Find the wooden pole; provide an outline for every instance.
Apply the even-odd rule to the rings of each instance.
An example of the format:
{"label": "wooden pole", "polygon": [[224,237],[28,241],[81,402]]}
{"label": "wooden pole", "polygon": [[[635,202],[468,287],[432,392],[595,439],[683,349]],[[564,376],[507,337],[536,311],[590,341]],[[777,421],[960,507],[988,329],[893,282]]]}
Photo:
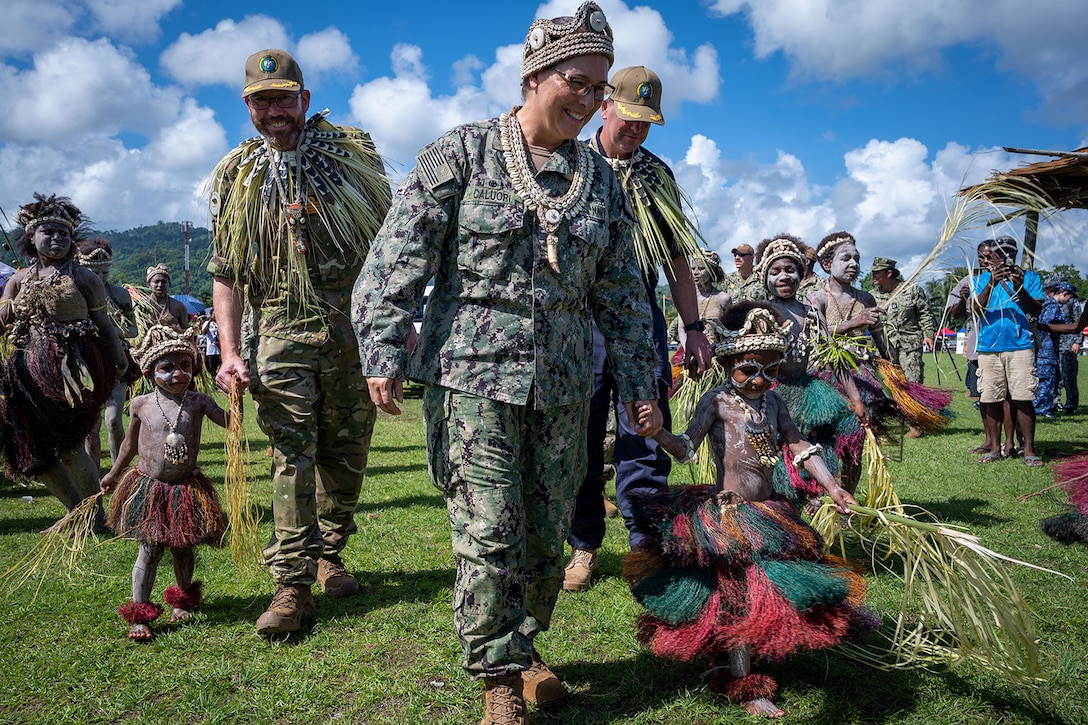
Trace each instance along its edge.
{"label": "wooden pole", "polygon": [[1037,210],[1028,210],[1025,215],[1024,252],[1021,264],[1024,269],[1033,270],[1034,266],[1038,231],[1039,213]]}

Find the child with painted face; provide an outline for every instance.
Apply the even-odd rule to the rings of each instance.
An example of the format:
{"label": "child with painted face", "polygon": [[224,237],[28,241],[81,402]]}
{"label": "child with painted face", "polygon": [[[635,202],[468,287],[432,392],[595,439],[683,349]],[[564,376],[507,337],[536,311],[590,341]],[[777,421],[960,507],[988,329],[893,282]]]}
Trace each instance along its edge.
{"label": "child with painted face", "polygon": [[[106,523],[119,534],[139,540],[139,552],[132,574],[132,599],[117,610],[130,625],[129,637],[134,641],[150,641],[154,636],[148,624],[162,614],[162,607],[149,601],[159,563],[166,548],[171,549],[176,585],[164,590],[163,599],[173,608],[171,623],[188,619],[202,597],[201,581],[193,581],[195,562],[194,547],[201,543],[219,547],[227,525],[215,489],[197,466],[202,424],[205,417],[223,428],[228,424],[228,415],[211,396],[194,391],[193,380],[199,371],[200,359],[196,346],[197,328],[193,327],[182,333],[164,325],[151,326],[134,354],[145,376],[152,378],[154,391],[134,398],[130,405],[130,426],[111,470],[101,480],[101,490],[113,493]],[[138,453],[138,466],[124,470]]]}
{"label": "child with painted face", "polygon": [[[843,514],[857,501],[837,483],[819,454],[821,448],[804,439],[777,393],[773,391],[787,345],[789,325],[768,303],[744,302],[728,308],[718,329],[716,352],[727,374],[725,384],[704,394],[684,435],[661,430],[653,439],[681,462],[689,462],[703,440],[708,438],[716,469],[716,480],[710,485],[677,488],[635,500],[635,514],[655,536],[651,545],[633,550],[625,560],[624,573],[637,600],[648,610],[640,620],[639,638],[658,655],[687,661],[708,654],[714,666],[710,686],[750,712],[776,718],[784,713],[770,700],[777,686],[768,675],[751,673],[751,658],[779,660],[799,650],[831,647],[849,635],[876,628],[875,617],[860,607],[865,581],[845,562],[823,554],[821,536],[805,523],[791,499],[779,492],[783,486],[825,490]],[[774,472],[782,455],[788,456],[787,481],[776,480]]]}

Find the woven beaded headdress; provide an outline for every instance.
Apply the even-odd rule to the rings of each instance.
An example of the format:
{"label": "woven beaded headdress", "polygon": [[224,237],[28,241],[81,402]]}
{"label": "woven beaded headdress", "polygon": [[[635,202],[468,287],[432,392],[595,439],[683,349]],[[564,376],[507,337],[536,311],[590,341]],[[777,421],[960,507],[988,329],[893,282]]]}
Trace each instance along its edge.
{"label": "woven beaded headdress", "polygon": [[196,326],[189,327],[184,332],[179,332],[170,327],[162,325],[153,325],[146,333],[134,353],[136,359],[142,372],[146,374],[150,372],[157,360],[170,353],[177,352],[182,352],[191,356],[196,364],[199,359],[197,348],[197,338],[199,331]]}
{"label": "woven beaded headdress", "polygon": [[32,236],[36,228],[42,224],[51,222],[66,226],[70,233],[74,234],[82,219],[82,215],[79,209],[73,205],[68,197],[58,197],[54,194],[48,197],[35,192],[35,202],[22,206],[17,213],[17,222],[25,231],[27,237]]}
{"label": "woven beaded headdress", "polygon": [[716,319],[713,323],[717,337],[714,354],[723,357],[728,357],[747,352],[766,350],[784,352],[788,345],[791,326],[787,320],[779,323],[769,305],[756,303],[752,305],[746,314],[742,326],[737,330],[728,329]]}
{"label": "woven beaded headdress", "polygon": [[523,80],[536,73],[569,58],[586,55],[602,55],[608,58],[610,67],[614,59],[612,32],[601,8],[595,2],[585,2],[578,9],[573,18],[539,19],[531,24],[526,38],[520,75]]}
{"label": "woven beaded headdress", "polygon": [[823,238],[816,249],[817,258],[821,261],[826,261],[831,259],[836,248],[845,243],[857,244],[856,240],[850,233],[843,231],[831,233]]}
{"label": "woven beaded headdress", "polygon": [[768,269],[778,259],[787,258],[793,260],[797,265],[799,272],[803,273],[806,262],[806,257],[799,244],[799,240],[789,235],[780,235],[760,245],[760,259],[754,271],[758,278],[766,286]]}
{"label": "woven beaded headdress", "polygon": [[161,263],[147,268],[146,273],[146,281],[149,285],[152,278],[157,275],[161,274],[165,276],[168,282],[170,282],[172,278],[171,272],[167,266]]}

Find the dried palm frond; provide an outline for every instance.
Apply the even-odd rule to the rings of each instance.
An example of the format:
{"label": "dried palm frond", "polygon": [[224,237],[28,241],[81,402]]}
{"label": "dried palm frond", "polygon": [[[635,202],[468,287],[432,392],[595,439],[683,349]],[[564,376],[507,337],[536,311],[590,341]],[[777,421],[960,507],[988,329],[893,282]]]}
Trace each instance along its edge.
{"label": "dried palm frond", "polygon": [[227,506],[228,529],[227,533],[232,560],[238,569],[252,573],[259,572],[262,559],[262,550],[258,536],[259,514],[250,500],[248,470],[249,446],[243,430],[242,394],[240,386],[236,385],[231,389],[230,416],[225,442],[224,496]]}
{"label": "dried palm frond", "polygon": [[812,522],[830,547],[835,541],[843,551],[848,542],[867,550],[874,568],[893,573],[903,581],[903,594],[893,631],[881,630],[887,641],[883,646],[854,644],[839,647],[846,655],[881,669],[941,666],[967,660],[1024,685],[1043,681],[1031,608],[1022,599],[1007,570],[1010,563],[1064,576],[1057,572],[1003,555],[981,545],[977,536],[955,527],[937,524],[936,517],[920,508],[904,506],[895,494],[874,435],[869,431],[866,440],[869,480],[864,506],[851,506],[852,516],[840,517],[827,497]]}
{"label": "dried palm frond", "polygon": [[[595,137],[590,144],[611,166],[619,179],[633,208],[637,222],[634,228],[634,254],[641,270],[655,270],[659,265],[670,270],[673,256],[677,252],[686,257],[703,260],[705,242],[693,218],[692,206],[686,195],[663,164],[640,148],[629,159],[616,159],[605,156]],[[666,241],[666,230],[673,239],[672,246]]]}
{"label": "dried palm frond", "polygon": [[[675,395],[677,416],[674,422],[676,429],[686,428],[699,402],[705,394],[723,385],[726,380],[726,371],[716,357],[711,366],[698,377],[692,377],[686,374]],[[699,457],[688,466],[692,484],[706,484],[716,480],[716,469],[708,438],[703,440],[697,452]]]}
{"label": "dried palm frond", "polygon": [[[391,190],[384,163],[368,135],[356,129],[335,126],[326,120],[327,111],[313,115],[306,123],[306,135],[289,163],[289,155],[271,151],[261,136],[247,140],[220,161],[213,170],[206,191],[211,212],[216,256],[224,260],[235,280],[245,280],[261,289],[282,291],[289,315],[326,314],[319,294],[313,289],[309,266],[365,259],[370,243],[378,231],[391,202]],[[306,215],[315,234],[327,234],[338,259],[321,259],[318,245],[290,239],[287,202],[304,196]]]}
{"label": "dried palm frond", "polygon": [[71,581],[75,573],[85,573],[79,566],[79,559],[92,544],[97,545],[93,530],[101,513],[100,502],[104,494],[100,492],[83,500],[41,535],[40,539],[26,554],[0,575],[0,584],[5,597],[9,596],[31,580],[37,580],[32,599],[34,600],[48,576],[60,571]]}

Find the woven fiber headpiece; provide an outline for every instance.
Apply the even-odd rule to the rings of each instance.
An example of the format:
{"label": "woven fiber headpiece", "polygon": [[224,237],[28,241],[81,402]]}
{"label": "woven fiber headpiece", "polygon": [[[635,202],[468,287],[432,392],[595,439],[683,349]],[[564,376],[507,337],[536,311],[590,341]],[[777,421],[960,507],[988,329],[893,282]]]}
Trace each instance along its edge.
{"label": "woven fiber headpiece", "polygon": [[184,332],[179,332],[170,327],[159,325],[153,325],[145,334],[138,347],[134,352],[134,356],[142,372],[146,374],[151,371],[157,360],[170,353],[177,352],[185,353],[191,356],[195,362],[199,359],[197,349],[197,338],[199,331],[196,326],[189,327]]}
{"label": "woven fiber headpiece", "polygon": [[713,321],[717,340],[715,347],[715,354],[724,358],[747,352],[767,350],[784,352],[788,345],[791,326],[787,320],[779,324],[772,311],[765,306],[754,306],[748,312],[739,330],[728,329],[717,320]]}
{"label": "woven fiber headpiece", "polygon": [[833,255],[836,248],[845,243],[857,244],[856,240],[850,233],[843,231],[831,233],[823,238],[816,249],[817,258],[822,261],[830,260]]}
{"label": "woven fiber headpiece", "polygon": [[758,275],[757,279],[761,280],[766,286],[767,272],[772,264],[777,260],[785,258],[793,260],[797,265],[799,272],[803,272],[806,262],[806,257],[794,238],[784,236],[780,236],[769,241],[761,250],[760,261],[753,271]]}
{"label": "woven fiber headpiece", "polygon": [[46,198],[43,194],[35,193],[36,201],[21,207],[17,214],[17,223],[23,227],[27,236],[32,236],[37,227],[45,223],[51,222],[66,226],[70,233],[74,234],[82,219],[81,211],[66,197],[58,197],[54,194]]}
{"label": "woven fiber headpiece", "polygon": [[77,258],[80,265],[84,267],[93,269],[111,266],[112,262],[112,254],[103,247],[99,247],[86,254],[81,252],[77,253]]}
{"label": "woven fiber headpiece", "polygon": [[166,276],[168,282],[172,280],[171,272],[167,266],[161,263],[147,268],[146,273],[146,281],[149,285],[152,278],[157,275],[161,274]]}
{"label": "woven fiber headpiece", "polygon": [[573,18],[538,19],[530,27],[526,38],[520,75],[523,80],[536,73],[569,58],[587,55],[601,55],[607,57],[610,66],[614,59],[612,32],[601,8],[595,2],[585,2],[578,9]]}

